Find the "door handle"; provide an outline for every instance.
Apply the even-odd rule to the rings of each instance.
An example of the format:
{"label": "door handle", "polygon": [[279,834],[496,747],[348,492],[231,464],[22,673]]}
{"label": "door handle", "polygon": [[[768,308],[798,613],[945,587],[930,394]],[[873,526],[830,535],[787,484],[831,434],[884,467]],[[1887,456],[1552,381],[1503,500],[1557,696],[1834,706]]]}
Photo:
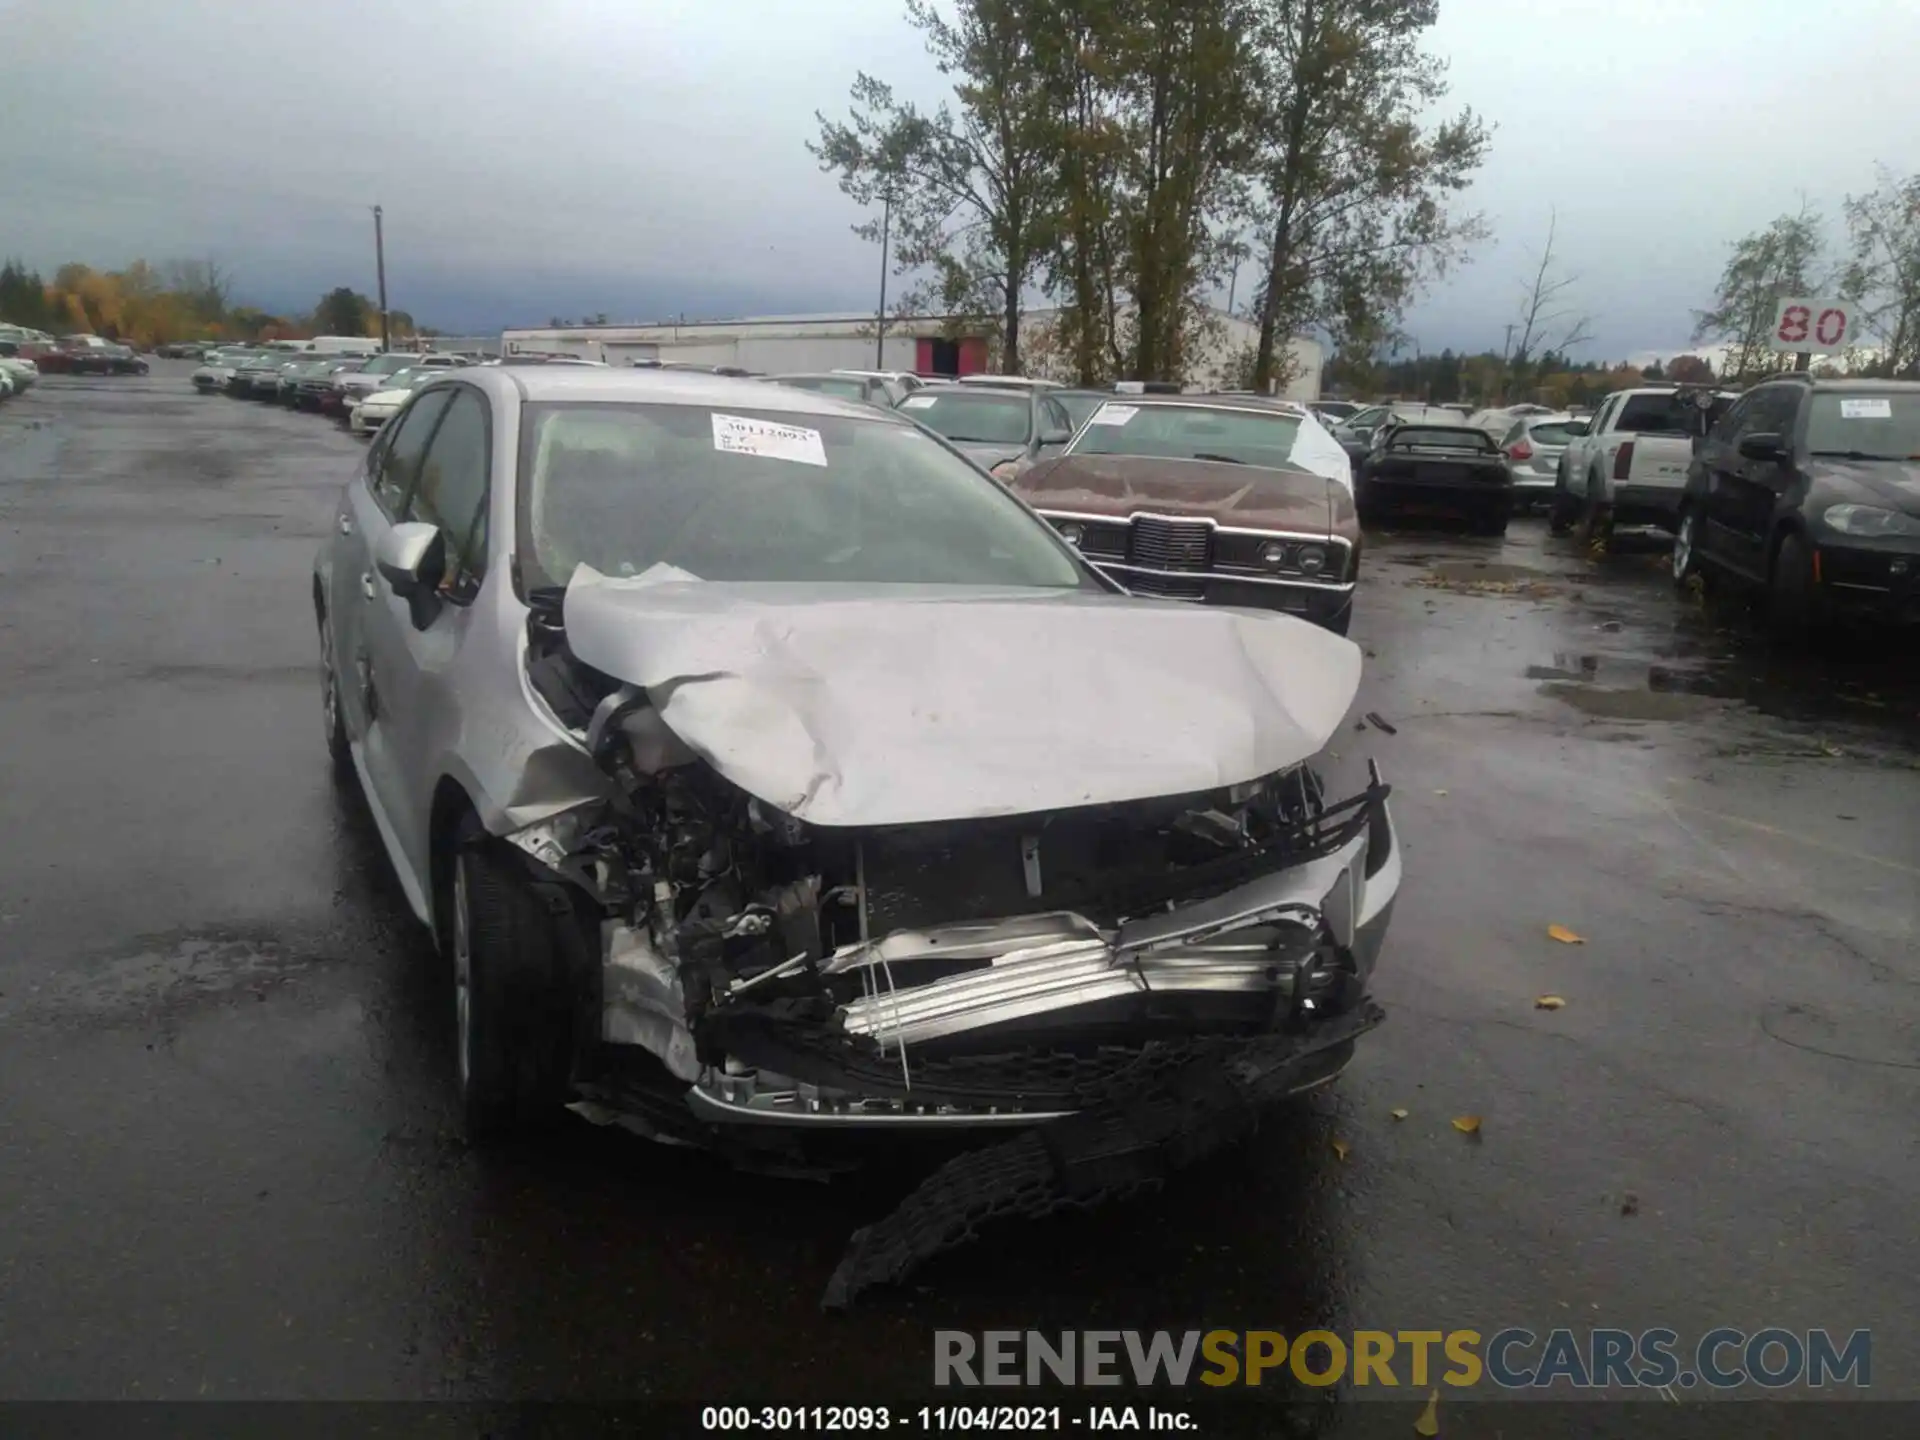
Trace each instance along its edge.
{"label": "door handle", "polygon": [[364,572],[361,578],[361,587],[364,598],[372,601],[376,596],[376,589],[374,576],[372,571]]}
{"label": "door handle", "polygon": [[338,525],[339,533],[343,535],[351,535],[353,531],[353,525],[350,516],[343,514],[338,517]]}

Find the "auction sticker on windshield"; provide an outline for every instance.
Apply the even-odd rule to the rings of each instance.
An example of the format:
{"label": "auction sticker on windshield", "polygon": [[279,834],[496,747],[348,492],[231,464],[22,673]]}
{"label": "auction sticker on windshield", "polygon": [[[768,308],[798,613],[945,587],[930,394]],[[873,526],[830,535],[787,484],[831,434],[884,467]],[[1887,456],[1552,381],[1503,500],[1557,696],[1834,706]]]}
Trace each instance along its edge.
{"label": "auction sticker on windshield", "polygon": [[1887,397],[1874,398],[1862,398],[1842,399],[1840,403],[1841,417],[1845,419],[1892,419],[1891,401]]}
{"label": "auction sticker on windshield", "polygon": [[900,402],[899,408],[903,410],[914,410],[930,408],[936,403],[937,396],[909,396]]}
{"label": "auction sticker on windshield", "polygon": [[1120,405],[1106,404],[1090,418],[1089,424],[1108,426],[1124,426],[1139,413],[1138,407]]}
{"label": "auction sticker on windshield", "polygon": [[714,412],[711,416],[714,446],[718,451],[824,467],[828,465],[820,431]]}

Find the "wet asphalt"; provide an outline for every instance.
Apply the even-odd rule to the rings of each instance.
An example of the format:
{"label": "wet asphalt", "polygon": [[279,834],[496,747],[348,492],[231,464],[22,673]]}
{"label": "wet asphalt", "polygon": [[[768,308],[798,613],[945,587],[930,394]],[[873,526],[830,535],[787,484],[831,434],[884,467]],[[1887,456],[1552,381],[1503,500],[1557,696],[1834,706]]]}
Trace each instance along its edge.
{"label": "wet asphalt", "polygon": [[1920,1397],[1920,1145],[1920,666],[1912,638],[1867,637],[1818,662],[1776,657],[1740,614],[1674,597],[1654,542],[1594,561],[1521,519],[1504,542],[1415,533],[1371,538],[1354,632],[1370,656],[1361,704],[1396,727],[1345,733],[1394,780],[1408,875],[1375,989],[1390,1016],[1336,1086],[1273,1116],[1253,1142],[1149,1198],[998,1234],[831,1318],[817,1304],[849,1231],[885,1211],[906,1181],[892,1173],[833,1185],[735,1176],[711,1161],[577,1122],[539,1146],[491,1155],[464,1146],[451,1102],[451,993],[405,911],[364,811],[324,762],[308,570],[333,497],[362,450],[335,422],[189,391],[186,363],[157,362],[146,379],[48,379],[0,416],[0,1398],[869,1398],[925,1391],[935,1327],[1389,1329],[1529,1326],[1873,1328],[1875,1393]]}

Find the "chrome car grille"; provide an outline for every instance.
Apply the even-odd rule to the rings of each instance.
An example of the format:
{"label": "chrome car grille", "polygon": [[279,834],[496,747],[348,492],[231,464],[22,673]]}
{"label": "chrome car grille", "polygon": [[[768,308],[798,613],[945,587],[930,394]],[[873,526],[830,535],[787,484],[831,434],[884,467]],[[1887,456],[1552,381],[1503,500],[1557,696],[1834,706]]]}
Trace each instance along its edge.
{"label": "chrome car grille", "polygon": [[1135,565],[1158,570],[1205,572],[1210,568],[1212,527],[1205,522],[1171,520],[1150,516],[1137,516],[1131,522],[1128,549],[1128,561]]}

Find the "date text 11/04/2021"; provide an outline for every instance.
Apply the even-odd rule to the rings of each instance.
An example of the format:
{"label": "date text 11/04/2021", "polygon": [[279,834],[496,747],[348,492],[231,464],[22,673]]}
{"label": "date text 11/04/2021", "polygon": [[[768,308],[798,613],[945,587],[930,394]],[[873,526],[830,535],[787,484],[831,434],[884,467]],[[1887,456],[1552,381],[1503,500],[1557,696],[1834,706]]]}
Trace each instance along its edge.
{"label": "date text 11/04/2021", "polygon": [[701,1427],[707,1431],[745,1433],[794,1432],[873,1432],[894,1430],[930,1432],[999,1432],[1062,1433],[1067,1430],[1139,1430],[1170,1433],[1197,1430],[1197,1422],[1185,1411],[1146,1405],[1059,1406],[963,1404],[896,1408],[885,1406],[707,1406],[701,1411]]}
{"label": "date text 11/04/2021", "polygon": [[1475,1387],[1487,1382],[1503,1390],[1705,1389],[1871,1387],[1871,1332],[1720,1327],[1708,1330],[1689,1346],[1673,1329],[1557,1328],[1541,1334],[1513,1326],[1484,1335],[1480,1330],[1306,1331],[1292,1336],[1276,1331],[936,1331],[933,1382],[937,1388],[1066,1387],[1258,1387],[1265,1379],[1322,1387],[1346,1383],[1358,1387]]}

